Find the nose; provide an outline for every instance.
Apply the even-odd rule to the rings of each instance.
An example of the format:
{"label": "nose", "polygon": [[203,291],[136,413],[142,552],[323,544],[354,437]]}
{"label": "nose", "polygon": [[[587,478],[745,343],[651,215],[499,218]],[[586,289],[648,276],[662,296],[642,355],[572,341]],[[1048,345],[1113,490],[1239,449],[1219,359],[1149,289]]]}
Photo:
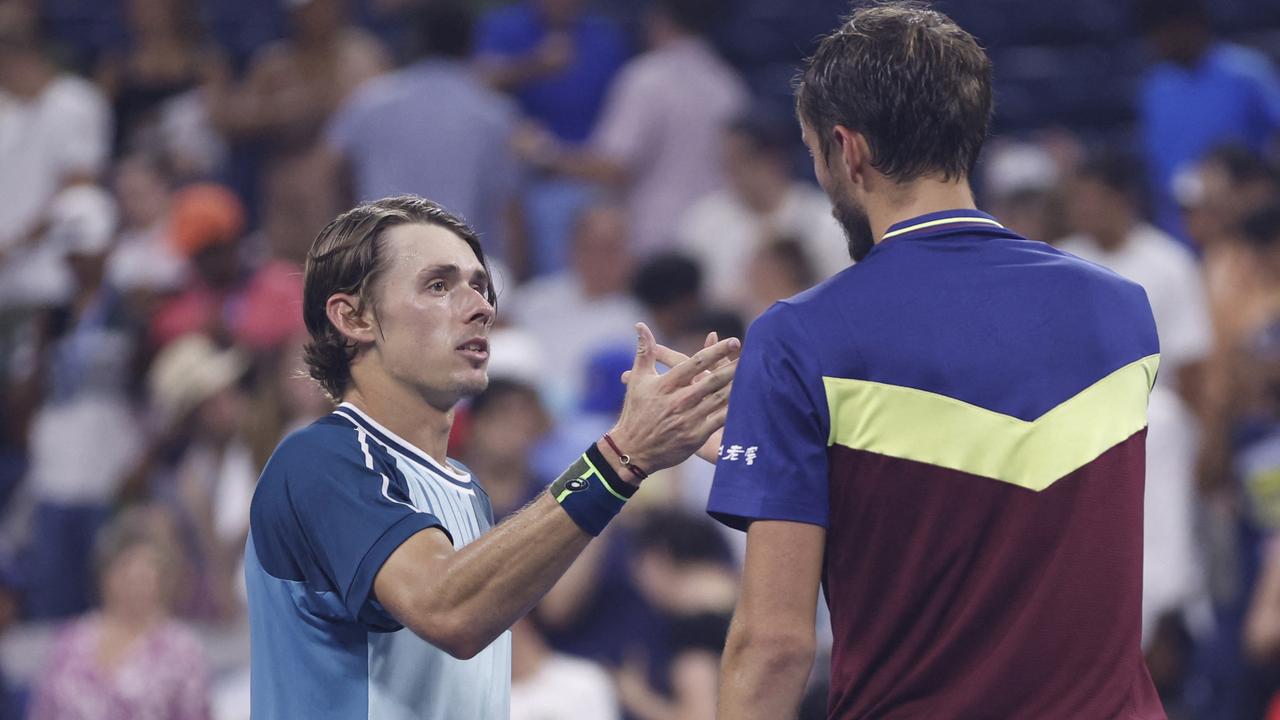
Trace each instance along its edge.
{"label": "nose", "polygon": [[493,324],[496,312],[494,306],[490,303],[486,294],[479,291],[472,287],[468,287],[468,305],[466,309],[466,320],[467,324],[479,323],[487,327]]}

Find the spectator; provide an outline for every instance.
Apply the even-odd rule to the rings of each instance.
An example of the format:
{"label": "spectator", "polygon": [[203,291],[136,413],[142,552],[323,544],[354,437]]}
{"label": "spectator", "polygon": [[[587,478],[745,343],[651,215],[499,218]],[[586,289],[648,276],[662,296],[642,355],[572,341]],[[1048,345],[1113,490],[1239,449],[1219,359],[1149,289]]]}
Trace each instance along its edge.
{"label": "spectator", "polygon": [[32,275],[43,278],[42,268],[59,265],[60,250],[38,246],[51,201],[64,187],[96,181],[109,151],[111,119],[108,105],[98,88],[81,78],[59,70],[50,59],[32,17],[20,12],[0,12],[0,158],[0,196],[5,200],[0,205],[0,307],[66,300],[48,296],[48,289],[32,285]]}
{"label": "spectator", "polygon": [[508,148],[517,110],[508,100],[487,87],[466,61],[470,52],[471,18],[468,9],[453,0],[425,3],[417,16],[418,57],[410,64],[361,88],[338,112],[327,132],[328,144],[337,155],[355,199],[365,201],[406,193],[419,194],[448,207],[474,226],[494,254],[509,261],[515,260],[519,221],[516,202],[517,168]]}
{"label": "spectator", "polygon": [[1170,236],[1145,222],[1141,216],[1141,175],[1137,163],[1121,155],[1101,155],[1085,163],[1077,173],[1069,193],[1068,220],[1077,233],[1057,243],[1061,249],[1104,266],[1142,285],[1146,290],[1159,331],[1161,355],[1160,381],[1177,391],[1197,413],[1203,410],[1204,363],[1211,349],[1212,339],[1203,281],[1193,256]]}
{"label": "spectator", "polygon": [[744,285],[750,289],[743,316],[754,319],[776,302],[793,296],[813,286],[818,279],[811,259],[800,240],[790,237],[783,237],[759,247],[749,261]]}
{"label": "spectator", "polygon": [[627,57],[626,41],[621,31],[611,20],[588,9],[585,0],[523,0],[518,3],[490,12],[478,26],[476,53],[483,73],[495,88],[513,93],[526,116],[542,124],[561,141],[578,144],[589,137],[612,79]]}
{"label": "spectator", "polygon": [[632,281],[633,292],[653,320],[653,327],[658,341],[669,343],[686,335],[694,322],[705,309],[703,294],[702,268],[693,260],[685,256],[673,253],[662,253],[649,259],[637,269]]}
{"label": "spectator", "polygon": [[101,597],[101,609],[73,622],[59,633],[46,668],[38,675],[29,720],[203,720],[210,718],[207,670],[200,641],[188,628],[172,619],[169,607],[179,569],[170,538],[158,530],[156,520],[140,507],[125,511],[101,533],[94,554]]}
{"label": "spectator", "polygon": [[157,357],[148,374],[148,384],[155,418],[162,429],[161,443],[178,449],[152,477],[152,494],[172,507],[184,533],[187,566],[193,568],[193,577],[179,606],[184,616],[211,621],[224,621],[235,618],[240,608],[237,592],[240,564],[248,529],[250,500],[261,468],[255,465],[244,427],[248,420],[249,399],[241,386],[250,364],[238,348],[219,348],[206,336],[193,334],[174,341]]}
{"label": "spectator", "polygon": [[331,160],[321,141],[326,123],[360,84],[384,72],[390,65],[389,55],[377,39],[365,31],[348,24],[344,0],[291,0],[288,4],[291,36],[256,53],[242,87],[233,90],[224,78],[211,86],[216,123],[235,139],[266,141],[271,154],[263,174],[262,210],[263,228],[273,254],[300,265],[312,240],[345,203],[332,173]]}
{"label": "spectator", "polygon": [[121,211],[121,225],[117,245],[109,258],[107,272],[110,283],[124,293],[146,295],[146,301],[141,309],[150,313],[152,300],[157,296],[176,291],[186,277],[188,270],[184,259],[168,241],[166,235],[170,203],[173,194],[170,170],[162,155],[138,153],[121,158],[114,170],[114,192]]}
{"label": "spectator", "polygon": [[25,481],[25,492],[33,502],[32,529],[25,558],[31,617],[63,618],[87,610],[91,593],[88,559],[94,535],[105,519],[117,489],[142,450],[143,437],[128,394],[139,329],[126,312],[118,294],[104,282],[105,263],[115,225],[115,206],[107,192],[91,186],[78,186],[62,191],[49,211],[50,224],[46,244],[61,253],[73,290],[68,300],[40,315],[31,375],[20,386],[28,396],[22,405],[34,409],[27,437],[30,465]]}
{"label": "spectator", "polygon": [[641,720],[675,720],[712,717],[715,713],[719,664],[737,596],[738,577],[731,560],[731,553],[719,530],[706,517],[678,510],[650,510],[639,527],[633,568],[641,591],[670,622],[670,660],[661,666],[659,687],[650,686],[648,670],[634,657],[618,674],[620,698],[628,714]]}
{"label": "spectator", "polygon": [[128,47],[106,52],[99,61],[95,74],[97,83],[110,101],[115,121],[113,148],[116,157],[143,146],[154,144],[167,103],[196,88],[210,77],[225,61],[205,39],[198,15],[199,9],[194,0],[129,0],[124,3],[129,35]]}
{"label": "spectator", "polygon": [[257,269],[247,266],[239,248],[244,225],[244,208],[230,191],[218,185],[203,184],[186,187],[175,196],[170,215],[169,240],[191,264],[194,276],[187,289],[161,307],[151,321],[151,339],[158,347],[188,333],[204,333],[224,341],[236,340],[257,349],[272,349],[301,329],[301,279],[297,267],[285,261],[275,260]]}
{"label": "spectator", "polygon": [[1144,80],[1139,99],[1139,120],[1142,127],[1142,143],[1155,202],[1155,219],[1163,229],[1185,240],[1186,234],[1175,204],[1175,183],[1180,175],[1189,172],[1210,149],[1225,143],[1237,143],[1259,153],[1273,138],[1280,125],[1280,80],[1266,57],[1254,51],[1215,39],[1204,0],[1139,0],[1135,11],[1159,61]]}
{"label": "spectator", "polygon": [[758,109],[727,124],[722,140],[722,163],[729,184],[697,201],[683,214],[675,230],[678,246],[701,264],[707,275],[707,295],[711,302],[753,315],[750,283],[743,283],[750,261],[765,243],[785,235],[798,241],[818,281],[848,266],[850,262],[841,229],[832,216],[829,203],[820,188],[792,179],[788,154],[795,131],[793,122]]}
{"label": "spectator", "polygon": [[615,205],[596,204],[586,207],[579,215],[573,232],[571,268],[558,274],[536,279],[518,289],[510,306],[510,316],[515,325],[526,330],[543,345],[544,355],[557,358],[547,369],[542,384],[557,408],[572,407],[583,394],[582,380],[588,358],[601,349],[614,345],[631,346],[635,323],[645,318],[643,309],[627,292],[631,264],[628,251],[628,230],[625,210]]}
{"label": "spectator", "polygon": [[463,458],[468,467],[475,476],[488,478],[485,488],[490,498],[495,519],[499,521],[523,507],[545,489],[552,478],[539,477],[532,467],[532,449],[549,428],[549,419],[534,388],[518,381],[492,377],[486,390],[471,401],[469,408],[469,428]]}
{"label": "spectator", "polygon": [[522,132],[517,144],[523,158],[549,171],[625,189],[633,231],[635,255],[645,257],[671,245],[674,221],[698,198],[721,187],[725,179],[717,153],[722,128],[747,104],[745,85],[702,36],[714,18],[705,0],[658,0],[651,5],[644,20],[649,50],[624,66],[608,96],[600,123],[586,149],[566,148],[544,131]]}
{"label": "spectator", "polygon": [[530,617],[525,617],[512,627],[512,661],[511,720],[617,720],[619,713],[616,698],[609,675],[597,663],[552,651]]}
{"label": "spectator", "polygon": [[1065,234],[1062,227],[1062,169],[1058,161],[1042,144],[1030,142],[993,141],[985,152],[982,165],[982,187],[986,207],[1006,226],[1024,237],[1048,241],[1056,240]]}

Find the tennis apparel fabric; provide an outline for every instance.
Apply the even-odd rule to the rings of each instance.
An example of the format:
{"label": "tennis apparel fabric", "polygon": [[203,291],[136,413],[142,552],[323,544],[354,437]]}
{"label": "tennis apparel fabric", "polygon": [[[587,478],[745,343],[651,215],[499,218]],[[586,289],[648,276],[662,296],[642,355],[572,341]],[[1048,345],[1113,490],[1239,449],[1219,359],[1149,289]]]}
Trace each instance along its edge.
{"label": "tennis apparel fabric", "polygon": [[372,589],[377,572],[396,548],[415,533],[434,527],[444,531],[459,549],[493,527],[490,499],[466,472],[441,465],[352,406],[344,403],[336,411],[285,439],[265,467],[253,499],[245,567],[251,631],[251,711],[255,720],[295,719],[444,720],[486,720],[510,715],[510,632],[469,660],[456,659],[406,629],[375,600]]}
{"label": "tennis apparel fabric", "polygon": [[823,581],[834,637],[828,718],[934,718],[1141,719],[1165,717],[1140,651],[1144,450],[1147,399],[1158,369],[1159,347],[1151,309],[1140,285],[1044,244],[1023,239],[980,211],[958,210],[921,216],[893,226],[862,262],[804,293],[775,305],[750,327],[740,362],[708,509],[715,518],[739,528],[758,518],[809,523],[827,528]]}

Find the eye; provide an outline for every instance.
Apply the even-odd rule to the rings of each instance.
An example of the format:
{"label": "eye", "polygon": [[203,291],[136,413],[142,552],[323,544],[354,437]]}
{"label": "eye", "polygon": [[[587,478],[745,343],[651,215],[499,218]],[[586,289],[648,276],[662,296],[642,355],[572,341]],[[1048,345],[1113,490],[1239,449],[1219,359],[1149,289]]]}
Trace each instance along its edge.
{"label": "eye", "polygon": [[443,280],[434,280],[428,285],[428,289],[434,292],[444,292],[447,288],[447,283]]}
{"label": "eye", "polygon": [[488,292],[488,284],[481,282],[477,282],[472,284],[472,288],[476,290],[479,294],[484,295]]}

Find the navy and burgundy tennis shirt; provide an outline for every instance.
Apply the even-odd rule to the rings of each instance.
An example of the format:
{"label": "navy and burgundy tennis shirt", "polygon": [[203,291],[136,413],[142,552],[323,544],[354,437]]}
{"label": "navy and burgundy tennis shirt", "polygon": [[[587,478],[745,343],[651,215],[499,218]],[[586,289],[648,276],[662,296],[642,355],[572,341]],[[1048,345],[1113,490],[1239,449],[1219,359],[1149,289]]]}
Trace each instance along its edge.
{"label": "navy and burgundy tennis shirt", "polygon": [[1160,357],[1151,309],[1142,288],[1102,268],[1013,233],[984,212],[958,210],[921,216],[893,226],[863,261],[806,293],[776,304],[751,326],[744,345],[709,507],[713,517],[738,528],[760,519],[812,523],[827,529],[823,581],[834,634],[829,718],[878,718],[1090,720],[1164,718],[1140,650],[1146,406]]}

